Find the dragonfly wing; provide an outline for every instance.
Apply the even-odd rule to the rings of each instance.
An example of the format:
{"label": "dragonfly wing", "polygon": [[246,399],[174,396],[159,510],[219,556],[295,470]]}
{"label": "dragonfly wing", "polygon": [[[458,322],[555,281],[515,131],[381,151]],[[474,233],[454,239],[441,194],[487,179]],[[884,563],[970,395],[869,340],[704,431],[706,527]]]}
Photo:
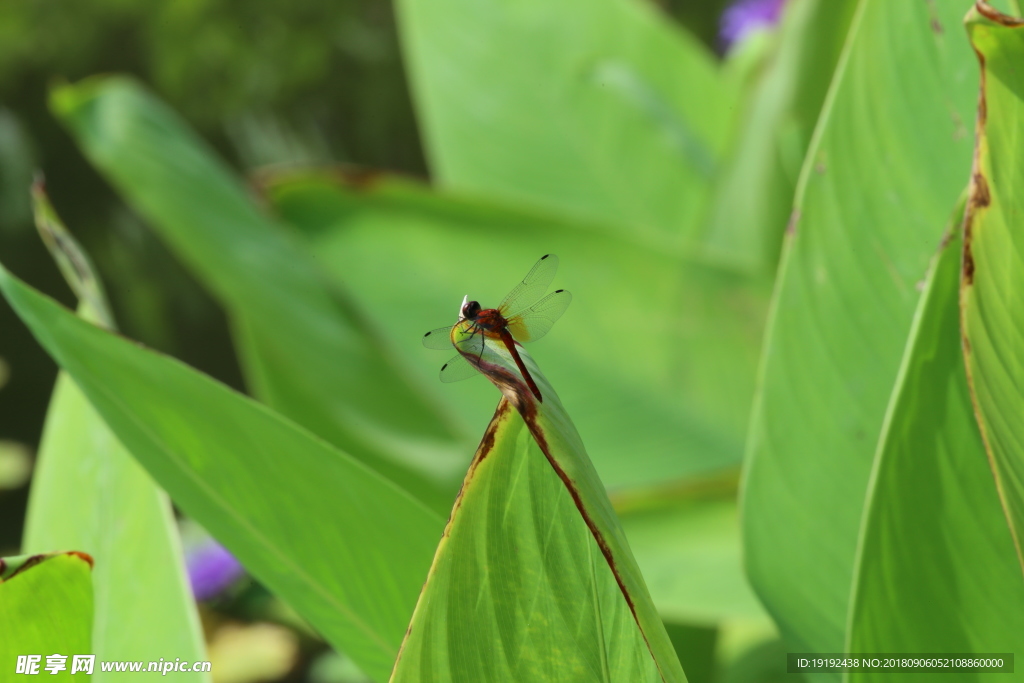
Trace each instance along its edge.
{"label": "dragonfly wing", "polygon": [[423,344],[426,348],[438,350],[450,350],[453,346],[451,339],[451,332],[453,325],[438,328],[425,333],[422,338]]}
{"label": "dragonfly wing", "polygon": [[440,378],[442,382],[449,383],[464,380],[479,374],[479,373],[461,354],[457,354],[441,367]]}
{"label": "dragonfly wing", "polygon": [[513,337],[521,342],[530,342],[535,341],[546,335],[566,310],[572,299],[571,293],[566,290],[557,290],[542,299],[534,305],[508,320],[508,328]]}
{"label": "dragonfly wing", "polygon": [[558,257],[553,254],[547,254],[538,261],[523,280],[507,295],[498,308],[507,318],[509,313],[514,315],[535,303],[547,290],[553,279],[558,267]]}

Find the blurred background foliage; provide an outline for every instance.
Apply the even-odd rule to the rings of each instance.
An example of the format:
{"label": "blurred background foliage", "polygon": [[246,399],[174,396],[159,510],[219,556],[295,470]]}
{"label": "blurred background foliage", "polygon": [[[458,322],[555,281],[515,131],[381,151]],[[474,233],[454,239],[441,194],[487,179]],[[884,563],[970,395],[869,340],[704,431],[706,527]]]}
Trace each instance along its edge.
{"label": "blurred background foliage", "polygon": [[[222,316],[203,292],[113,194],[47,110],[47,90],[57,80],[73,81],[100,72],[134,73],[187,118],[220,153],[242,170],[287,158],[293,160],[343,161],[424,176],[425,167],[401,64],[391,5],[380,2],[321,3],[304,0],[295,3],[214,1],[153,3],[98,0],[70,5],[49,1],[4,3],[0,10],[0,235],[3,251],[53,286],[44,289],[65,294],[32,227],[27,185],[35,167],[47,168],[49,192],[59,212],[74,206],[77,235],[109,281],[115,308],[127,334],[176,355],[234,386],[241,386]],[[18,368],[0,400],[4,433],[29,443],[37,439],[54,367],[14,322],[8,307],[2,306],[3,349]]]}
{"label": "blurred background foliage", "polygon": [[[0,253],[25,278],[71,307],[75,302],[33,227],[29,187],[36,169],[46,169],[48,193],[58,212],[70,218],[73,231],[101,273],[124,335],[171,354],[238,389],[244,388],[224,311],[90,165],[46,104],[51,86],[99,73],[133,74],[178,113],[241,174],[281,162],[338,163],[430,180],[404,69],[392,3],[370,0],[324,3],[314,0],[191,0],[187,1],[91,0],[73,3],[33,0],[0,4]],[[358,681],[362,676],[344,656],[330,653],[304,623],[256,582],[237,579],[237,567],[197,526],[188,524],[184,536],[189,558],[204,557],[202,573],[191,577],[199,596],[210,601],[202,614],[217,681],[285,680]],[[3,301],[0,315],[0,555],[13,555],[21,543],[32,455],[37,447],[57,368]],[[669,629],[682,651],[692,680],[708,679],[716,666],[708,656],[716,647],[735,658],[747,642],[742,627],[722,636],[713,627],[679,624]],[[721,55],[724,1],[651,0],[657,10]],[[707,542],[722,525],[735,525],[734,509],[697,498],[701,521],[693,528],[695,581],[709,580],[723,563],[736,565],[734,544],[707,556]],[[637,556],[659,554],[658,536],[639,526]],[[766,651],[750,652],[734,672],[765,670]],[[731,476],[724,483],[712,478],[708,490],[732,489]],[[754,641],[763,637],[760,626],[754,626]]]}
{"label": "blurred background foliage", "polygon": [[[113,306],[125,334],[173,355],[235,387],[243,386],[222,311],[81,156],[81,152],[47,108],[47,91],[54,83],[106,72],[136,75],[183,117],[225,158],[243,173],[276,162],[339,162],[424,178],[428,177],[399,49],[392,4],[365,0],[328,4],[307,0],[290,2],[219,0],[144,3],[137,0],[93,0],[70,4],[44,0],[0,5],[0,251],[39,287],[72,306],[73,300],[32,226],[29,186],[36,168],[46,168],[48,192],[58,212],[74,217],[74,231],[106,280]],[[33,447],[37,443],[56,368],[4,303],[0,303],[0,354],[11,368],[8,385],[0,394],[0,437]],[[725,2],[664,1],[655,4],[669,18],[681,22],[712,49],[722,51],[718,22]],[[5,549],[18,547],[27,488],[19,486],[0,495],[0,545]]]}

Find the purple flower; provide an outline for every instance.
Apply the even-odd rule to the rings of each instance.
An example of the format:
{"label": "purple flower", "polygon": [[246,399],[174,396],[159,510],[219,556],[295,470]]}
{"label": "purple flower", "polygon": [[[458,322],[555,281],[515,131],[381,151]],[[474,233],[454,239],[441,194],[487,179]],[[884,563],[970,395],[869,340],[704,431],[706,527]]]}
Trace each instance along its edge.
{"label": "purple flower", "polygon": [[195,598],[199,600],[207,600],[214,597],[226,588],[244,573],[241,564],[223,547],[210,538],[190,548],[186,553],[186,568]]}
{"label": "purple flower", "polygon": [[719,37],[727,49],[740,41],[752,31],[756,29],[773,27],[778,21],[786,0],[735,0],[723,13],[720,20],[720,28]]}

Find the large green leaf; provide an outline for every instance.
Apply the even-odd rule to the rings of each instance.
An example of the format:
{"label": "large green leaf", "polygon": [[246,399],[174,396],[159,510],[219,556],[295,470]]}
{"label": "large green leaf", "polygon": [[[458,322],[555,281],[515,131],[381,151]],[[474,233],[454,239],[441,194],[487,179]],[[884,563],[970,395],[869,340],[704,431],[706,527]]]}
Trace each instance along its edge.
{"label": "large green leaf", "polygon": [[404,491],[369,468],[271,411],[177,362],[90,325],[0,268],[0,289],[43,346],[72,377],[117,437],[183,510],[213,533],[251,572],[378,681],[387,678],[443,524],[440,519]]}
{"label": "large green leaf", "polygon": [[19,678],[15,673],[19,656],[39,655],[38,673],[50,677],[51,673],[45,670],[48,655],[58,654],[67,656],[65,671],[57,675],[67,678],[72,667],[72,655],[92,655],[91,632],[93,620],[93,595],[90,572],[91,560],[76,551],[0,559],[0,670],[8,681]]}
{"label": "large green leaf", "polygon": [[392,681],[658,681],[657,670],[609,567],[564,485],[550,466],[518,413],[502,401],[467,477],[416,612]]}
{"label": "large green leaf", "polygon": [[1021,312],[1024,308],[1024,241],[1019,220],[1024,200],[1020,195],[1024,174],[1024,163],[1018,138],[1024,131],[1024,77],[1019,68],[1024,55],[1024,24],[980,4],[967,17],[969,36],[981,62],[982,88],[977,127],[977,144],[966,231],[961,299],[964,348],[974,403],[1022,565],[1024,557],[1021,546],[1024,532],[1024,336]]}
{"label": "large green leaf", "polygon": [[626,0],[522,0],[513,4],[496,0],[403,0],[399,4],[404,53],[434,174],[446,186],[533,205],[604,224],[611,224],[663,245],[678,246],[691,231],[703,208],[732,124],[735,98],[730,79],[721,78],[708,51],[693,38],[673,27],[648,4]]}
{"label": "large green leaf", "polygon": [[459,442],[446,414],[437,411],[388,351],[386,345],[341,292],[321,277],[315,261],[285,232],[261,211],[242,185],[175,114],[128,79],[102,78],[55,89],[51,104],[91,160],[182,257],[230,311],[237,326],[248,376],[254,392],[271,406],[392,479],[439,511],[448,510],[471,442]]}
{"label": "large green leaf", "polygon": [[421,348],[421,334],[451,319],[464,293],[495,306],[540,255],[555,251],[563,264],[556,283],[575,292],[575,300],[554,332],[538,343],[566,405],[573,408],[575,421],[587,438],[591,455],[606,484],[615,487],[649,483],[737,465],[741,456],[767,299],[765,283],[685,260],[620,235],[495,204],[470,200],[387,179],[349,186],[337,175],[307,173],[281,176],[270,182],[269,195],[283,214],[307,233],[320,262],[348,287],[377,327],[391,331],[397,348],[436,394],[438,403],[454,405],[469,423],[487,421],[487,388],[484,382],[442,386],[436,372],[446,358]]}
{"label": "large green leaf", "polygon": [[[957,301],[961,239],[952,239],[943,246],[917,314],[886,419],[870,483],[850,616],[848,652],[1004,653],[1024,650],[1024,581],[991,474],[971,404],[960,341]],[[881,672],[862,677],[874,681],[906,681],[906,673]],[[988,680],[987,675],[959,673],[957,681]]]}
{"label": "large green leaf", "polygon": [[717,182],[703,241],[704,252],[713,260],[733,263],[748,268],[774,269],[784,229],[789,217],[800,167],[848,31],[856,0],[803,0],[786,4],[780,30],[772,38],[773,45],[757,78],[746,106],[741,129],[735,137],[732,154]]}
{"label": "large green leaf", "polygon": [[[36,552],[73,547],[89,553],[98,561],[93,578],[95,609],[92,652],[101,660],[157,660],[170,654],[192,662],[206,659],[198,617],[184,573],[180,542],[169,499],[124,449],[69,376],[60,373],[49,410],[31,490],[22,552]],[[106,318],[106,306],[89,262],[62,225],[38,186],[35,195],[36,221],[44,238],[91,317]],[[176,680],[206,681],[207,673],[176,673]],[[130,675],[95,671],[96,680],[127,679]],[[146,629],[131,626],[142,623],[152,624]]]}
{"label": "large green leaf", "polygon": [[966,124],[973,114],[976,81],[971,69],[970,47],[957,27],[964,8],[957,3],[896,3],[862,0],[805,163],[784,254],[763,355],[762,378],[749,437],[743,508],[747,566],[753,584],[793,649],[805,652],[842,651],[855,552],[869,474],[878,437],[928,264],[966,179],[972,146]]}
{"label": "large green leaf", "polygon": [[[422,593],[393,676],[392,681],[686,681],[672,645],[653,604],[610,501],[557,394],[525,351],[521,355],[544,400],[536,400],[504,349],[488,346],[474,363],[504,394],[468,473]],[[460,344],[467,340],[454,333]]]}

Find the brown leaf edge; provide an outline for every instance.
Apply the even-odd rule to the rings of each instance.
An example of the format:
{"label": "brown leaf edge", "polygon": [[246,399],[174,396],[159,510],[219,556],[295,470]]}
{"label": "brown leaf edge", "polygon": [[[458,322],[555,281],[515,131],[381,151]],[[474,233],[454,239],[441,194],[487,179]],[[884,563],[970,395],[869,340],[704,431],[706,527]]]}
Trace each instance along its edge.
{"label": "brown leaf edge", "polygon": [[[987,121],[986,80],[986,61],[984,55],[971,43],[979,63],[979,95],[975,131],[975,145],[963,227],[963,248],[959,304],[962,348],[966,375],[973,408],[999,498],[1017,554],[1020,566],[1024,571],[1024,553],[1019,532],[1014,523],[1005,491],[977,396],[969,359],[972,352],[971,345],[966,333],[966,310],[968,293],[974,282],[975,264],[972,249],[976,219],[991,205],[992,199],[989,184],[982,170],[981,160],[983,148],[987,151],[985,128]],[[987,4],[984,0],[976,0],[973,10],[990,21],[1007,28],[1019,28],[1024,26],[1024,20],[1006,15]]]}
{"label": "brown leaf edge", "polygon": [[78,557],[87,563],[91,570],[94,566],[94,561],[91,555],[85,552],[71,550],[73,551],[61,551],[0,558],[0,583],[7,581],[41,563],[56,556],[67,555]]}

